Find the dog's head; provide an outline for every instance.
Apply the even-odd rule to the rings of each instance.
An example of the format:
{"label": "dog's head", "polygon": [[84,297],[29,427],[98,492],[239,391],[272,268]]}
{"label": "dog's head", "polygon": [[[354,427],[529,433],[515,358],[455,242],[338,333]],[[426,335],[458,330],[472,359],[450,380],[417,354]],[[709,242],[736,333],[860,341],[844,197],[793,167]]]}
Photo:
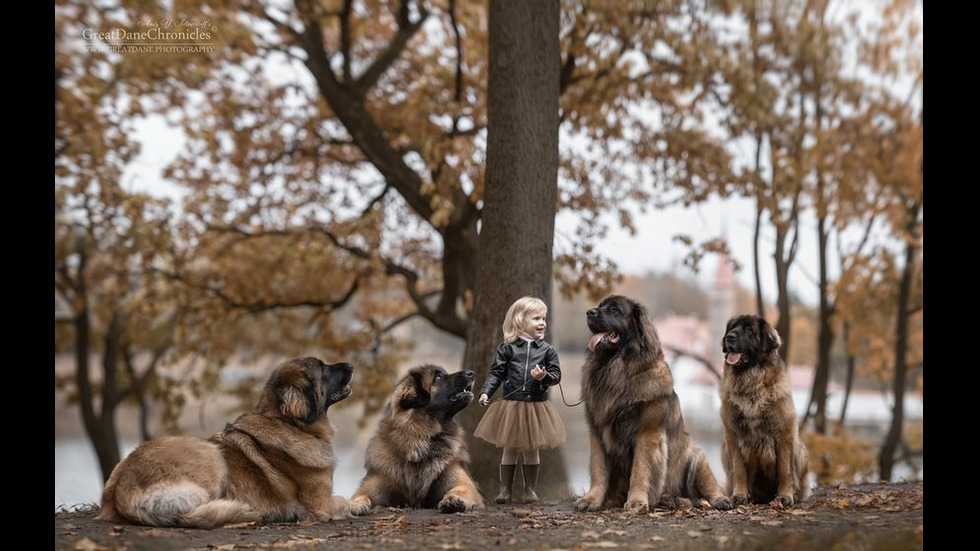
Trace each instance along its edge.
{"label": "dog's head", "polygon": [[327,364],[314,357],[292,359],[275,368],[268,381],[259,404],[259,409],[265,409],[272,406],[277,414],[286,419],[303,424],[311,424],[324,414],[330,406],[348,397],[352,392],[350,385],[354,366],[347,363],[339,363]]}
{"label": "dog's head", "polygon": [[449,374],[442,368],[435,365],[427,364],[412,368],[396,387],[393,394],[392,403],[401,410],[424,409],[438,417],[449,419],[468,405],[474,397],[473,390],[475,378],[473,371],[465,370]]}
{"label": "dog's head", "polygon": [[601,301],[597,307],[589,309],[586,314],[586,320],[588,327],[593,334],[588,344],[589,351],[596,354],[611,353],[622,351],[637,354],[660,356],[662,352],[659,338],[644,307],[635,300],[618,295],[612,295]]}
{"label": "dog's head", "polygon": [[762,316],[746,314],[733,317],[727,322],[725,334],[722,340],[722,350],[724,354],[726,364],[737,367],[747,367],[761,364],[766,357],[778,350],[781,345],[781,339],[776,330]]}

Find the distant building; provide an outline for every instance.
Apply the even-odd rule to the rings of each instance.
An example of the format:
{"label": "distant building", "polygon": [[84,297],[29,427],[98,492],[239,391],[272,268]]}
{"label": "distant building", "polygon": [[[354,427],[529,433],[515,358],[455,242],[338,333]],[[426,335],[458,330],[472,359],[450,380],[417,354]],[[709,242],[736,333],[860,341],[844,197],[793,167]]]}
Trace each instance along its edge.
{"label": "distant building", "polygon": [[720,369],[723,359],[720,344],[724,335],[724,331],[728,320],[736,314],[736,287],[733,264],[727,254],[721,254],[712,287],[709,292],[710,302],[709,311],[710,345],[707,357],[712,363]]}

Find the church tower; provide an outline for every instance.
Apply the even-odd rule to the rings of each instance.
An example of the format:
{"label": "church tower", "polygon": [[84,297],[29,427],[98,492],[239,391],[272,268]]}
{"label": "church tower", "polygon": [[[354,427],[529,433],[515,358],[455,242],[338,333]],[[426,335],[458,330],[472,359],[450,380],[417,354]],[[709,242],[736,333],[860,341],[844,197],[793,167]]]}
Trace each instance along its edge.
{"label": "church tower", "polygon": [[710,352],[707,356],[718,369],[722,369],[723,356],[721,349],[721,343],[727,321],[736,314],[736,284],[734,274],[734,267],[728,255],[723,253],[720,257],[713,283],[709,293],[710,302],[709,317],[711,341],[708,346]]}

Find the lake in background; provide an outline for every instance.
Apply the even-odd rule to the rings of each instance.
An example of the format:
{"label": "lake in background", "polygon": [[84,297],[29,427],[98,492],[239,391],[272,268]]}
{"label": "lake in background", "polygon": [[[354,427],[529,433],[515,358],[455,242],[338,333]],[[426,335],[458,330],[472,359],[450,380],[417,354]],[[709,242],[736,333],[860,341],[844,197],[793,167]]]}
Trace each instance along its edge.
{"label": "lake in background", "polygon": [[[101,502],[102,481],[94,449],[82,434],[77,412],[64,409],[56,395],[55,480],[55,509]],[[687,427],[694,441],[701,446],[719,482],[725,483],[720,457],[722,437],[717,384],[696,361],[681,357],[671,362],[671,369]],[[330,410],[331,421],[337,430],[334,443],[338,464],[334,477],[334,494],[350,497],[364,475],[364,451],[376,424],[377,417],[368,420],[365,431],[356,431],[360,407],[335,407]],[[575,495],[585,494],[589,486],[588,471],[589,441],[583,406],[571,408],[562,403],[561,393],[554,389],[549,396],[562,415],[569,438],[560,448],[567,465],[570,487]],[[848,421],[871,427],[872,441],[878,444],[890,418],[890,406],[885,392],[851,396]],[[189,435],[208,436],[220,430],[231,417],[217,419],[222,408],[215,403],[199,408],[215,418],[203,423],[198,409],[188,407],[181,427],[197,427],[196,431],[186,430]],[[562,354],[563,392],[568,403],[579,402],[580,368],[584,359],[582,354]],[[922,419],[922,396],[910,396],[906,404],[907,419]],[[800,413],[810,396],[807,388],[796,388],[793,399]],[[900,480],[913,474],[906,464],[900,464],[895,467],[894,480]],[[834,394],[828,401],[828,410],[834,416],[839,409],[840,395]],[[122,445],[124,455],[134,448],[138,440],[123,436]],[[435,359],[431,362],[448,366],[455,365],[450,359]],[[497,488],[484,488],[484,494],[496,493]],[[120,413],[119,418],[126,418],[126,413]],[[805,387],[808,382],[803,380],[800,386]],[[921,467],[917,477],[922,477]]]}

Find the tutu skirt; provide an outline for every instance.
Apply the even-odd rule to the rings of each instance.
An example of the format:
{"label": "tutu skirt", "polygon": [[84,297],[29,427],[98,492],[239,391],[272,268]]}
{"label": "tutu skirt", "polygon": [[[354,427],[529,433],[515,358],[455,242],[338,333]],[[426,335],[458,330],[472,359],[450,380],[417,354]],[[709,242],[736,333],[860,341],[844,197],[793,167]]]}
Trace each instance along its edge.
{"label": "tutu skirt", "polygon": [[566,431],[556,407],[549,401],[523,401],[506,399],[493,402],[488,408],[474,432],[475,436],[501,448],[513,448],[523,451],[531,451],[544,448],[548,449],[556,447],[566,440]]}

